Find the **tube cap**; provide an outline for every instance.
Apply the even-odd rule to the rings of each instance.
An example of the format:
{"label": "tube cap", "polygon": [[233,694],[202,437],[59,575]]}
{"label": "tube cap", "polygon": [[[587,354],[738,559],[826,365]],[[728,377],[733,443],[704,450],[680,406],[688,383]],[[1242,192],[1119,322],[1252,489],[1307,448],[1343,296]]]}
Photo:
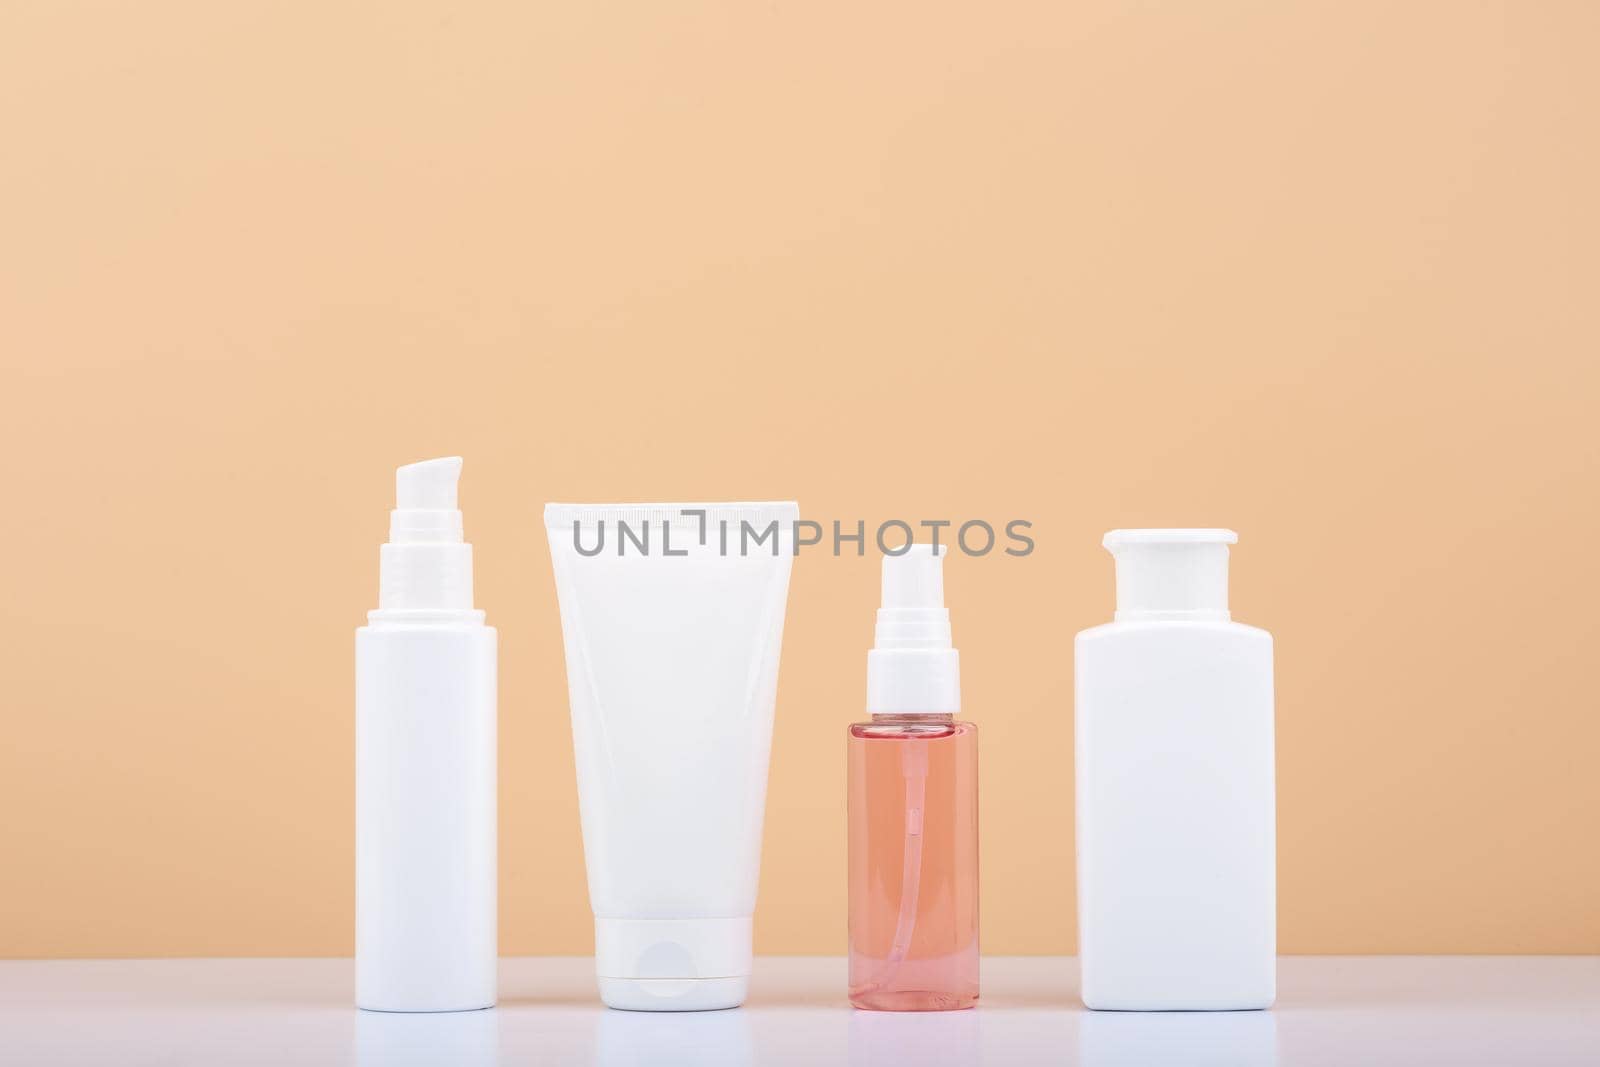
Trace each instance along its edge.
{"label": "tube cap", "polygon": [[596,919],[596,968],[602,1000],[610,1007],[632,1010],[689,1011],[737,1007],[746,997],[753,956],[752,920],[749,916],[683,919]]}

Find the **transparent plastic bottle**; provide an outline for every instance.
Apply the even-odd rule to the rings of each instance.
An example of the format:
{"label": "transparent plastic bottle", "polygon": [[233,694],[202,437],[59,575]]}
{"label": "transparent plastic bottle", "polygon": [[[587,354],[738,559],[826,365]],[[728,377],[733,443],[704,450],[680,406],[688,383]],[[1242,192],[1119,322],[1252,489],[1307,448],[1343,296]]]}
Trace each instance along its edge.
{"label": "transparent plastic bottle", "polygon": [[954,717],[959,708],[958,663],[943,602],[942,556],[923,544],[904,555],[885,558],[876,645],[869,657],[869,721],[852,724],[848,736],[849,793],[849,998],[857,1008],[898,1011],[952,1010],[973,1007],[979,996],[977,749],[977,727]]}
{"label": "transparent plastic bottle", "polygon": [[851,1003],[860,1008],[907,1011],[949,1010],[972,1007],[978,999],[978,910],[977,733],[973,723],[955,721],[950,714],[881,715],[849,727],[849,950]]}

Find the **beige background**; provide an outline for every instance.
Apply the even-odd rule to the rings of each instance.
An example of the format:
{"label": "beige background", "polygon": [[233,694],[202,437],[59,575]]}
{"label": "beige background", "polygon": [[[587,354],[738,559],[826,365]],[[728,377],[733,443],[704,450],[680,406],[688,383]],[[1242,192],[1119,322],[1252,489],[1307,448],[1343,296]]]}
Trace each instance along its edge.
{"label": "beige background", "polygon": [[[1281,947],[1288,952],[1600,952],[1597,401],[1600,397],[1599,6],[1591,3],[757,4],[7,4],[0,11],[0,559],[0,955],[343,955],[352,949],[352,635],[370,606],[396,463],[460,452],[479,597],[502,636],[502,950],[577,954],[590,949],[558,621],[539,511],[548,499],[798,498],[809,518],[1031,518],[1037,554],[952,563],[948,582],[971,716],[982,726],[984,949],[1011,954],[1074,949],[1070,640],[1112,611],[1107,527],[1176,524],[1236,527],[1235,614],[1278,635]],[[860,714],[877,561],[811,556],[795,568],[783,660],[758,924],[761,952],[838,953],[844,936],[844,726]]]}

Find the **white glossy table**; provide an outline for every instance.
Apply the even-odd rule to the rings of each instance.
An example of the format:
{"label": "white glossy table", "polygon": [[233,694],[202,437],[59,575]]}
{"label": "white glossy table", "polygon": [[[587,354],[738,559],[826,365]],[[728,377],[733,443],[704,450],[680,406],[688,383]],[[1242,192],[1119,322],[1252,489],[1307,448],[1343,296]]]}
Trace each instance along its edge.
{"label": "white glossy table", "polygon": [[351,963],[333,959],[0,962],[0,1064],[362,1064],[534,1065],[901,1064],[916,1067],[968,1064],[1489,1065],[1600,1064],[1600,957],[1286,957],[1280,963],[1280,1003],[1269,1013],[1088,1013],[1076,1000],[1076,962],[1066,958],[996,958],[984,960],[982,1004],[975,1011],[914,1015],[855,1012],[843,1001],[844,962],[834,958],[762,958],[757,963],[750,1002],[741,1010],[691,1014],[645,1014],[606,1010],[595,1000],[591,960],[568,958],[502,960],[501,1006],[491,1011],[443,1015],[395,1015],[359,1012],[351,1007]]}

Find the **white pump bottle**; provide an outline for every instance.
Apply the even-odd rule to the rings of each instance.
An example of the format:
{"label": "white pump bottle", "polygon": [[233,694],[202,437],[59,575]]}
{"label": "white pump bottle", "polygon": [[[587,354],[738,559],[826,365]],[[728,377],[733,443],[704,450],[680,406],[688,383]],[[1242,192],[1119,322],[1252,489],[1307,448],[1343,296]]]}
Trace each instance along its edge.
{"label": "white pump bottle", "polygon": [[1228,606],[1228,546],[1238,538],[1228,530],[1112,530],[1103,542],[1116,559],[1117,609],[1114,622],[1081,632],[1076,641],[1076,760],[1079,939],[1083,1001],[1089,1008],[1128,1010],[1248,1009],[1269,1007],[1275,996],[1275,856],[1273,642],[1268,632],[1231,621]]}
{"label": "white pump bottle", "polygon": [[357,825],[356,1003],[363,1009],[408,1012],[472,1010],[495,1003],[497,954],[496,633],[472,605],[472,547],[464,541],[456,491],[462,459],[449,457],[403,466],[397,472],[397,507],[391,514],[390,541],[381,548],[379,607],[356,633]]}

